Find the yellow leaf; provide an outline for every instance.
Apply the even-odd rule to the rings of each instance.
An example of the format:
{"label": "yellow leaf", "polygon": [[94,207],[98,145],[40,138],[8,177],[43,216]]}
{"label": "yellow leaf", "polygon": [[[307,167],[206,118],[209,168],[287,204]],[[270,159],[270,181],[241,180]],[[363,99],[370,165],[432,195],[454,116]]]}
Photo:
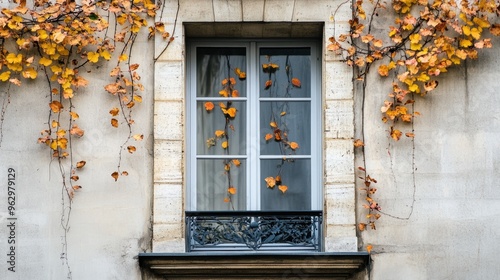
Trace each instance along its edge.
{"label": "yellow leaf", "polygon": [[288,187],[285,185],[279,185],[278,188],[282,193],[285,193],[287,191]]}
{"label": "yellow leaf", "polygon": [[11,72],[10,71],[6,71],[1,74],[0,75],[0,80],[4,82],[8,80],[10,77]]}
{"label": "yellow leaf", "polygon": [[380,67],[379,65],[378,72],[380,76],[388,76],[388,74],[389,70],[387,65],[381,65]]}
{"label": "yellow leaf", "polygon": [[291,81],[292,85],[299,88],[301,87],[301,83],[299,79],[297,78],[292,78]]}
{"label": "yellow leaf", "polygon": [[473,45],[471,41],[467,39],[461,39],[459,44],[460,44],[461,47],[466,48],[467,48]]}
{"label": "yellow leaf", "polygon": [[277,128],[278,126],[276,122],[272,121],[271,123],[270,121],[270,126],[273,128]]}
{"label": "yellow leaf", "polygon": [[239,160],[237,159],[233,159],[232,162],[235,166],[239,167],[241,164]]}
{"label": "yellow leaf", "polygon": [[227,108],[227,113],[230,117],[234,118],[236,116],[236,112],[237,112],[236,108],[232,107],[228,109]]}
{"label": "yellow leaf", "polygon": [[215,132],[215,136],[219,138],[223,136],[225,133],[223,130],[216,130]]}
{"label": "yellow leaf", "polygon": [[229,164],[225,164],[224,168],[225,170],[226,171],[230,171],[230,165]]}
{"label": "yellow leaf", "polygon": [[220,96],[227,97],[229,96],[229,94],[227,90],[223,89],[224,90],[220,90],[219,93]]}
{"label": "yellow leaf", "polygon": [[52,64],[52,60],[44,57],[42,57],[41,59],[40,57],[39,64],[40,64],[44,66],[48,66]]}
{"label": "yellow leaf", "polygon": [[69,113],[71,116],[73,120],[75,120],[79,118],[79,115],[75,112],[69,112]]}
{"label": "yellow leaf", "polygon": [[224,149],[227,149],[228,147],[228,143],[229,142],[225,141],[221,143],[221,147]]}
{"label": "yellow leaf", "polygon": [[214,106],[215,105],[211,102],[205,102],[204,106],[206,110],[206,111],[210,111],[213,110]]}
{"label": "yellow leaf", "polygon": [[15,55],[14,53],[10,53],[5,57],[7,61],[7,62],[12,64],[17,63],[21,63],[22,61],[22,54]]}
{"label": "yellow leaf", "polygon": [[473,17],[473,22],[477,24],[478,26],[482,28],[486,28],[490,27],[490,24],[487,18],[481,18],[475,17],[474,19]]}
{"label": "yellow leaf", "polygon": [[98,62],[99,56],[99,54],[94,52],[88,52],[87,55],[87,57],[89,61],[94,63]]}
{"label": "yellow leaf", "polygon": [[221,103],[220,101],[219,106],[221,109],[225,109],[226,107],[226,106],[222,101]]}
{"label": "yellow leaf", "polygon": [[396,141],[398,141],[400,138],[402,134],[402,132],[396,129],[392,129],[391,132],[391,137]]}
{"label": "yellow leaf", "polygon": [[276,184],[275,178],[273,177],[267,177],[266,179],[265,177],[266,184],[267,182],[267,187],[271,188],[275,188],[274,187]]}
{"label": "yellow leaf", "polygon": [[110,51],[105,50],[101,52],[100,51],[100,56],[104,58],[106,60],[110,60],[111,56],[112,55],[108,52]]}
{"label": "yellow leaf", "polygon": [[123,54],[119,56],[118,61],[120,61],[120,62],[128,60],[128,55],[124,54]]}

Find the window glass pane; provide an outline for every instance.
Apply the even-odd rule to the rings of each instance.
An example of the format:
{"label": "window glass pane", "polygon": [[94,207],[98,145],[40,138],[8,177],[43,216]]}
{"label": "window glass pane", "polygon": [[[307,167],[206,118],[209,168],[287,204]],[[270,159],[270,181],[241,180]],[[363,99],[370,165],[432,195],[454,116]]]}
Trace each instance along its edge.
{"label": "window glass pane", "polygon": [[[247,96],[246,91],[246,80],[242,75],[240,76],[236,73],[246,72],[246,65],[245,48],[219,48],[206,47],[202,48],[197,48],[196,66],[197,84],[197,89],[196,93],[197,97],[219,97],[224,96],[219,93],[223,88],[222,81],[225,79],[234,78],[235,83],[232,87],[233,90],[237,90],[239,96],[243,97]],[[241,71],[242,72],[238,72],[237,68]],[[232,93],[228,96],[231,97]]]}
{"label": "window glass pane", "polygon": [[310,48],[261,48],[259,56],[259,81],[260,97],[311,97],[311,73]]}
{"label": "window glass pane", "polygon": [[[307,159],[296,159],[294,160],[261,160],[261,179],[262,185],[260,193],[261,197],[261,210],[311,210],[311,161]],[[266,187],[266,178],[273,177],[277,185],[272,188]],[[284,186],[288,187],[284,193],[279,189]],[[278,181],[276,180],[279,175]]]}
{"label": "window glass pane", "polygon": [[[302,155],[309,155],[311,152],[311,109],[310,102],[297,102],[293,101],[279,102],[270,102],[264,101],[260,103],[260,146],[262,155],[289,155],[293,154]],[[296,147],[293,143],[297,144]]]}
{"label": "window glass pane", "polygon": [[[212,102],[214,109],[207,111],[205,105],[206,101],[197,103],[197,155],[245,155],[246,144],[246,102],[225,102]],[[237,110],[230,113],[235,115],[233,117],[229,116],[227,112],[231,108]],[[226,109],[226,114],[222,111],[222,107]],[[223,148],[224,141],[228,147]]]}
{"label": "window glass pane", "polygon": [[215,160],[209,159],[197,159],[197,164],[196,201],[197,205],[196,209],[199,211],[220,210],[246,210],[246,161],[239,159],[238,161],[229,159],[225,160],[219,159]]}

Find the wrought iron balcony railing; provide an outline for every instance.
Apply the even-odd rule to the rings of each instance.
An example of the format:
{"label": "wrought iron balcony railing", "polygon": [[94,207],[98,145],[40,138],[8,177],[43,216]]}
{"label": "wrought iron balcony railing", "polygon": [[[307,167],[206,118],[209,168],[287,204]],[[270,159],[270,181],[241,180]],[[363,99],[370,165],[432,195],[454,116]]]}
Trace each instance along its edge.
{"label": "wrought iron balcony railing", "polygon": [[321,245],[322,211],[295,211],[281,212],[259,211],[187,211],[186,216],[186,252],[205,251],[321,251]]}

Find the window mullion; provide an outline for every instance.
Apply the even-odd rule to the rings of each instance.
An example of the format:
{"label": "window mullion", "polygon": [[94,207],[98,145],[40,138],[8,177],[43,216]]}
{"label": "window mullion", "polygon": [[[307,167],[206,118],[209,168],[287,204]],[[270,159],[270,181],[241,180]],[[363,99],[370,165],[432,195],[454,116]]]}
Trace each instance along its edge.
{"label": "window mullion", "polygon": [[249,141],[247,146],[249,159],[248,164],[249,165],[248,180],[249,185],[247,186],[248,210],[260,210],[259,180],[260,176],[259,167],[260,163],[258,158],[260,149],[259,145],[259,122],[258,115],[259,117],[258,90],[258,60],[256,44],[254,41],[249,44],[248,59],[248,69],[247,74],[248,84],[248,107],[249,105],[248,116],[249,126],[248,135]]}

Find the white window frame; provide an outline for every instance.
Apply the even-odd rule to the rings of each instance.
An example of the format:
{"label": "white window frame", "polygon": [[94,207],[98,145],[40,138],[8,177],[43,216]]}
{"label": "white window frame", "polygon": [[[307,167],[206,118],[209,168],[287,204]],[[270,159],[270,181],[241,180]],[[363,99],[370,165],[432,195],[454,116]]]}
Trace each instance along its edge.
{"label": "white window frame", "polygon": [[[186,154],[187,158],[186,175],[186,201],[185,210],[190,211],[196,211],[196,163],[198,158],[203,158],[203,156],[197,156],[196,149],[196,126],[196,102],[204,98],[198,98],[196,92],[196,47],[245,47],[247,63],[247,96],[243,97],[231,98],[231,100],[247,102],[247,114],[246,118],[247,132],[247,147],[246,156],[228,156],[232,158],[246,159],[247,211],[260,210],[260,188],[265,187],[264,182],[260,182],[260,159],[275,158],[275,156],[261,155],[250,150],[260,151],[259,119],[248,115],[255,115],[260,111],[259,104],[261,100],[278,100],[274,98],[260,97],[258,83],[260,69],[258,48],[265,47],[309,47],[311,51],[311,98],[285,98],[290,101],[311,101],[311,155],[288,155],[287,158],[311,158],[311,210],[322,210],[323,206],[322,155],[322,105],[321,82],[321,42],[304,40],[239,40],[233,39],[215,40],[199,40],[187,42],[187,54],[186,65],[187,69],[186,94]],[[225,155],[211,156],[209,158],[229,158]],[[217,101],[217,97],[209,99]],[[225,97],[220,100],[227,100]]]}

